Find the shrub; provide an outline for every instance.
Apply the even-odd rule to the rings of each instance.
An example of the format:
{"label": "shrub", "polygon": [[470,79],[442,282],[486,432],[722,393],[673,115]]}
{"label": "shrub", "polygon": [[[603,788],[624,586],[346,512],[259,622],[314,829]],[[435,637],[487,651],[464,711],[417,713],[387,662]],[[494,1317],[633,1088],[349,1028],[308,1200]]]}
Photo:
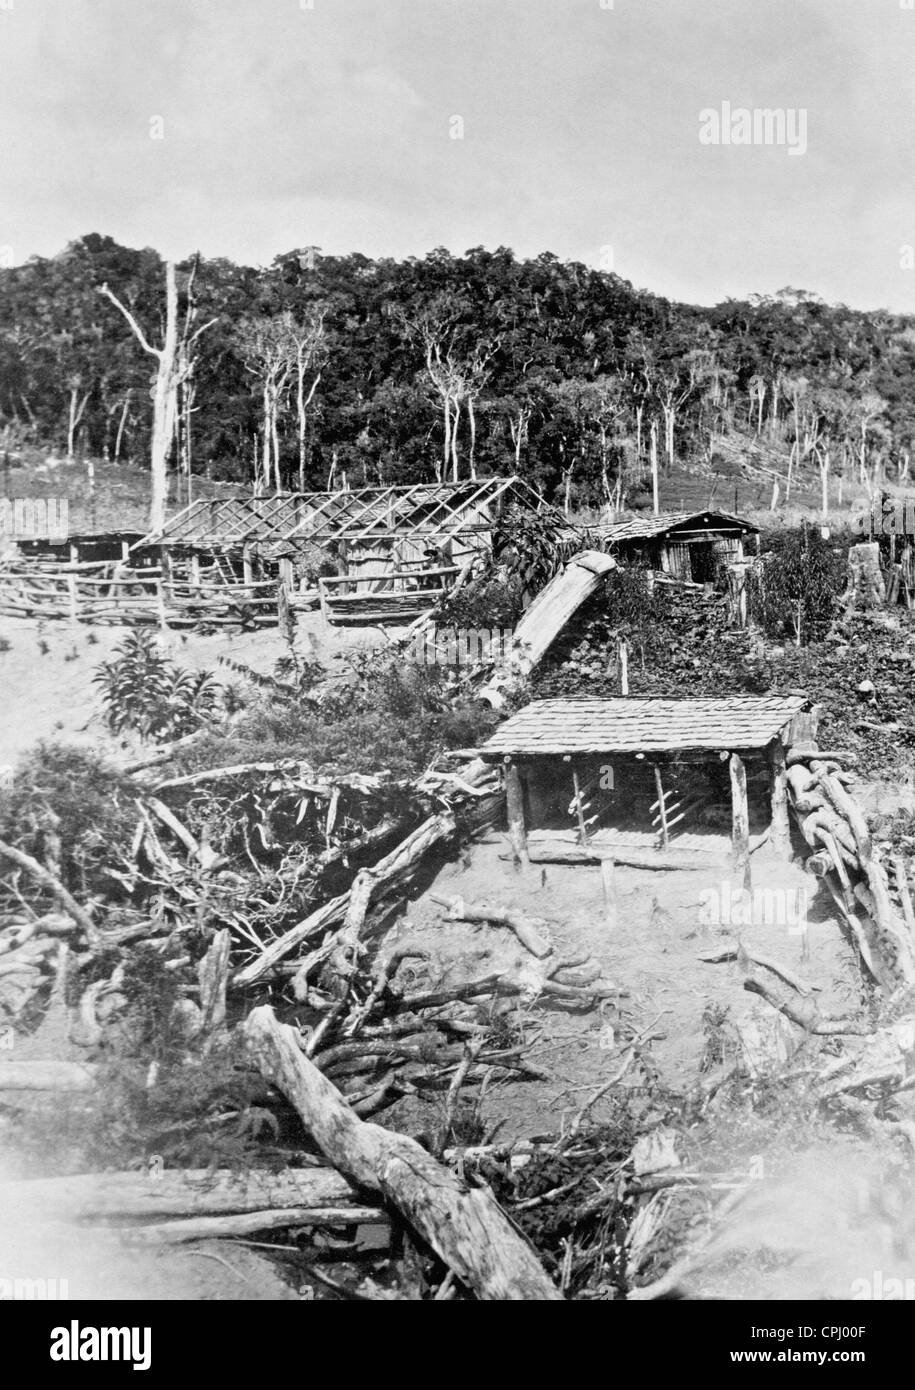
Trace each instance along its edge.
{"label": "shrub", "polygon": [[826,542],[818,532],[804,526],[793,531],[772,534],[769,548],[749,575],[749,592],[751,612],[769,636],[778,638],[790,633],[798,646],[822,639],[828,631],[836,614],[845,579],[845,562],[843,553]]}
{"label": "shrub", "polygon": [[0,796],[0,836],[49,866],[54,865],[65,886],[77,896],[112,890],[112,880],[104,873],[120,846],[127,852],[136,823],[136,787],[95,754],[62,744],[43,742],[18,766],[10,792]]}
{"label": "shrub", "polygon": [[136,731],[143,739],[164,740],[181,737],[199,727],[215,713],[218,704],[220,688],[208,672],[190,673],[167,660],[156,648],[154,635],[143,629],[131,633],[117,649],[115,658],[100,665],[93,679],[101,688],[108,726],[115,732]]}

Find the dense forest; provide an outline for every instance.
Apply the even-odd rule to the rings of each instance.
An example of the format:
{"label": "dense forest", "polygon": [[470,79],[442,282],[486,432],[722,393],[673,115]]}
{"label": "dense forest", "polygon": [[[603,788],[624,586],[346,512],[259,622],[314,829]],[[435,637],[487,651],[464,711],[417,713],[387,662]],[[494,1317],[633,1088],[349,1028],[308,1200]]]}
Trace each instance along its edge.
{"label": "dense forest", "polygon": [[[915,322],[886,312],[863,313],[796,290],[703,308],[667,302],[615,276],[545,254],[524,262],[507,249],[474,248],[459,258],[442,249],[405,261],[326,256],[313,246],[281,255],[265,270],[199,257],[178,265],[178,389],[171,462],[177,469],[268,489],[419,481],[518,471],[550,499],[575,507],[634,502],[648,490],[648,460],[714,469],[716,449],[736,433],[777,449],[789,495],[793,468],[866,485],[906,480],[915,436]],[[153,349],[165,333],[165,264],[155,251],[124,248],[110,238],[91,233],[59,254],[0,271],[0,451],[15,460],[32,450],[144,464],[149,458],[154,361],[128,320],[128,313]]]}

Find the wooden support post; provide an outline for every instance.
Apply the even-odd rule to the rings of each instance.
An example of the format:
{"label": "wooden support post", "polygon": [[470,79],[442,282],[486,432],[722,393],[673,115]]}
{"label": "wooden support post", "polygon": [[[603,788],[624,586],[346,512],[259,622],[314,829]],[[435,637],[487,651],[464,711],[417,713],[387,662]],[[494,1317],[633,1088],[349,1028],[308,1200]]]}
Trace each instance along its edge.
{"label": "wooden support post", "polygon": [[619,645],[620,678],[621,694],[627,697],[629,693],[628,670],[628,645],[626,639],[622,638]]}
{"label": "wooden support post", "polygon": [[771,759],[771,833],[773,846],[780,856],[791,857],[791,841],[787,794],[786,759],[785,749],[780,738],[776,738],[772,744]]}
{"label": "wooden support post", "polygon": [[250,547],[250,545],[246,543],[243,548],[243,555],[242,559],[243,567],[243,580],[246,585],[250,585],[253,581],[253,568]]}
{"label": "wooden support post", "polygon": [[71,621],[75,623],[78,617],[78,604],[77,583],[76,576],[71,573],[67,575],[67,584],[69,600],[70,617]]}
{"label": "wooden support post", "polygon": [[190,559],[190,581],[192,585],[199,588],[200,582],[200,557],[195,552]]}
{"label": "wooden support post", "polygon": [[576,769],[572,767],[572,774],[574,793],[574,801],[579,830],[580,843],[583,847],[587,846],[589,839],[579,779]]}
{"label": "wooden support post", "polygon": [[739,887],[749,889],[751,885],[749,850],[749,818],[746,773],[743,761],[736,753],[731,753],[729,761],[732,801],[732,860],[734,872]]}
{"label": "wooden support post", "polygon": [[658,807],[660,823],[661,844],[665,850],[669,845],[669,834],[665,804],[665,797],[660,769],[657,764],[653,764],[653,770],[658,799]]}
{"label": "wooden support post", "polygon": [[507,811],[508,831],[516,864],[526,868],[529,864],[529,859],[524,811],[523,785],[518,765],[507,759],[505,768],[506,805]]}
{"label": "wooden support post", "polygon": [[130,543],[125,540],[121,540],[121,554],[122,562],[128,562],[130,557]]}
{"label": "wooden support post", "polygon": [[293,594],[295,585],[295,579],[293,561],[289,558],[281,558],[279,561],[279,575],[281,583],[287,594]]}
{"label": "wooden support post", "polygon": [[600,859],[600,867],[606,925],[609,930],[614,931],[617,925],[617,895],[615,873],[615,860],[611,857]]}

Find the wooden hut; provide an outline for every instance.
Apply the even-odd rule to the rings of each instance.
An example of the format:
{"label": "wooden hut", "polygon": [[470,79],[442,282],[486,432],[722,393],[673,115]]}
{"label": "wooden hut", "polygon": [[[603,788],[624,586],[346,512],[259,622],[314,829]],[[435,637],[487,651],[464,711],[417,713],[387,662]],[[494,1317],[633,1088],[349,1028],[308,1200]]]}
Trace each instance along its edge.
{"label": "wooden hut", "polygon": [[742,565],[745,559],[745,543],[751,537],[758,536],[758,528],[745,519],[722,512],[707,511],[695,513],[682,512],[622,518],[595,529],[608,552],[630,563],[642,565],[672,581],[683,584],[703,584],[714,580],[720,569]]}
{"label": "wooden hut", "polygon": [[519,857],[585,862],[609,858],[644,866],[701,867],[723,857],[748,875],[750,851],[770,836],[777,849],[787,852],[790,841],[786,789],[786,752],[793,740],[792,726],[809,703],[805,697],[768,695],[679,699],[650,697],[549,699],[533,702],[507,720],[478,752],[484,760],[504,767],[510,829]]}
{"label": "wooden hut", "polygon": [[144,537],[134,549],[159,548],[165,568],[186,578],[224,574],[228,580],[279,579],[294,605],[317,599],[330,623],[372,623],[408,621],[431,609],[465,569],[491,548],[494,526],[506,506],[513,503],[535,513],[545,508],[539,496],[519,478],[476,479],[456,483],[366,487],[347,490],[195,502],[169,521],[161,532]]}

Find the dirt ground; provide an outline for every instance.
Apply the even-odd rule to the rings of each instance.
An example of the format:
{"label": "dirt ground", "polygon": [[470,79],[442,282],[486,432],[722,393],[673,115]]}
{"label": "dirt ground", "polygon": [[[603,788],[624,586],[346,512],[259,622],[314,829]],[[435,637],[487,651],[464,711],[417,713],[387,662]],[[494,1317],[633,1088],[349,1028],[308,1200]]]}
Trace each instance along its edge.
{"label": "dirt ground", "polygon": [[[445,921],[446,911],[429,894],[508,908],[546,921],[555,956],[580,959],[586,953],[620,993],[582,1014],[559,1007],[554,1000],[502,1001],[499,1006],[516,1017],[532,1047],[526,1059],[549,1074],[549,1080],[506,1081],[489,1091],[484,1119],[496,1125],[500,1141],[560,1131],[620,1066],[634,1034],[650,1032],[645,1063],[663,1087],[682,1093],[698,1083],[707,1037],[702,1017],[714,1006],[727,1013],[728,1035],[736,1023],[748,1031],[756,1018],[766,1033],[775,1017],[772,1007],[743,990],[744,968],[736,960],[713,965],[698,958],[736,935],[733,926],[713,921],[730,886],[727,870],[661,871],[616,867],[618,903],[615,926],[608,927],[599,868],[588,866],[535,866],[522,873],[513,868],[506,836],[492,833],[442,869],[426,892],[413,901],[385,944],[414,943],[430,952],[432,962],[417,964],[418,981],[454,983],[504,970],[529,976],[534,994],[540,967],[509,929]],[[753,888],[807,894],[807,935],[796,931],[794,913],[760,910],[740,935],[747,949],[772,958],[810,982],[822,1010],[840,1012],[858,997],[857,962],[831,913],[815,895],[819,884],[798,867],[779,860],[764,846],[752,856]],[[643,1067],[632,1066],[622,1085],[643,1087],[649,1079]],[[792,1027],[786,1024],[783,1038],[790,1048]],[[777,986],[774,976],[757,969],[756,973]],[[593,1118],[603,1117],[598,1103]]]}
{"label": "dirt ground", "polygon": [[[128,632],[124,627],[35,621],[0,617],[0,766],[9,765],[39,740],[58,740],[84,745],[118,746],[103,727],[98,690],[92,678],[100,662],[108,660]],[[165,654],[178,665],[193,670],[211,670],[220,678],[219,657],[224,656],[264,673],[270,673],[276,660],[288,650],[276,628],[251,632],[226,630],[207,636],[196,633],[170,632],[161,645]],[[377,629],[326,629],[319,616],[305,615],[299,622],[297,650],[323,660],[357,647],[376,646],[385,640]],[[221,673],[227,683],[239,680],[227,669]]]}
{"label": "dirt ground", "polygon": [[[702,1080],[704,1063],[728,1061],[721,1048],[736,1050],[735,1024],[749,1036],[757,1018],[760,1036],[771,1033],[774,1011],[743,989],[746,967],[735,960],[711,965],[698,957],[734,937],[734,927],[713,919],[730,887],[726,870],[656,871],[617,867],[617,920],[607,921],[600,870],[589,866],[547,866],[516,872],[504,833],[488,832],[441,868],[430,885],[415,895],[385,944],[412,942],[429,952],[429,960],[416,962],[416,982],[453,983],[502,971],[518,972],[531,983],[528,1000],[499,1000],[495,1007],[513,1017],[531,1046],[526,1058],[546,1079],[496,1081],[488,1090],[483,1115],[489,1136],[506,1141],[563,1131],[592,1096],[620,1069],[634,1036],[643,1035],[643,1061],[631,1064],[619,1086],[683,1093]],[[0,655],[0,765],[10,764],[40,738],[118,748],[104,728],[92,674],[123,639],[124,629],[0,620],[0,637],[10,644]],[[33,1222],[39,1238],[26,1263],[35,1276],[69,1277],[71,1297],[235,1299],[282,1299],[314,1296],[283,1278],[281,1269],[254,1248],[202,1243],[176,1251],[129,1253],[101,1237],[85,1250],[68,1252],[66,1261],[50,1235],[48,1269],[41,1262],[44,1236]],[[821,1009],[840,1013],[860,1000],[858,965],[815,881],[796,865],[777,860],[765,845],[752,856],[753,888],[807,894],[807,932],[797,932],[793,914],[759,914],[741,933],[745,947],[778,961],[814,986]],[[592,960],[617,992],[598,1007],[579,1013],[537,996],[544,970],[508,929],[449,921],[430,893],[514,909],[543,922],[557,957]],[[217,672],[221,653],[267,673],[286,648],[277,632],[170,635],[167,652],[180,666]],[[376,631],[325,633],[319,620],[300,624],[299,649],[327,659],[336,652],[382,640]],[[786,1193],[761,1186],[748,1231],[770,1224],[773,1210],[804,1212],[810,1185],[802,1172]],[[429,1110],[406,1101],[384,1118],[415,1133],[429,1125]],[[857,1163],[846,1155],[835,1178],[846,1206]],[[721,1250],[721,1288],[734,1287],[728,1249]],[[609,1119],[611,1102],[598,1101],[592,1118]],[[711,1273],[701,1292],[714,1296],[719,1286]],[[749,1284],[742,1296],[773,1296]],[[0,1251],[13,1237],[3,1220]],[[781,1039],[790,1046],[791,1025],[784,1025]]]}

